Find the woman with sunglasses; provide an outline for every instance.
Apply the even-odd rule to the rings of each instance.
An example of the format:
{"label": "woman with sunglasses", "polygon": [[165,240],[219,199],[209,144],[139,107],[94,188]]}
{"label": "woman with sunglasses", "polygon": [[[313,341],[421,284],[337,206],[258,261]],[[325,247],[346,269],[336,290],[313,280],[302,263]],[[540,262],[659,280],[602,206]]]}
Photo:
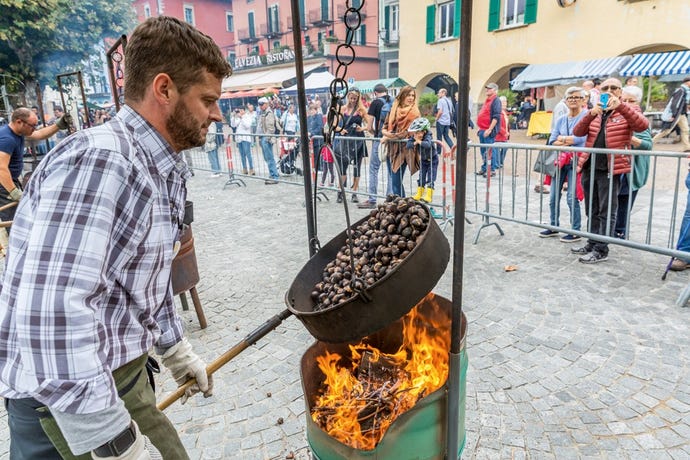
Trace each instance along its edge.
{"label": "woman with sunglasses", "polygon": [[416,94],[414,88],[410,86],[405,86],[400,91],[392,105],[388,120],[381,131],[383,138],[381,142],[387,144],[388,151],[387,162],[391,177],[393,195],[406,196],[402,180],[408,164],[410,168],[410,174],[414,175],[420,168],[420,156],[412,149],[408,149],[404,141],[408,136],[408,129],[414,120],[421,116],[416,100]]}

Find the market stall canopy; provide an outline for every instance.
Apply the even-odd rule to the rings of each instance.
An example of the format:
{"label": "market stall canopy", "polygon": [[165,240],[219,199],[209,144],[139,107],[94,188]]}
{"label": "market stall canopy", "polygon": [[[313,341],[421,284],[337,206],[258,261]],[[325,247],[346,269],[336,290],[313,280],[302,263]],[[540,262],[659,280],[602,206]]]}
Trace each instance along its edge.
{"label": "market stall canopy", "polygon": [[401,88],[409,84],[401,78],[390,78],[388,79],[381,79],[361,81],[356,81],[350,85],[359,89],[361,93],[369,93],[373,92],[375,86],[380,83],[384,85],[387,89],[396,88]]}
{"label": "market stall canopy", "polygon": [[533,88],[548,86],[572,84],[582,80],[608,77],[616,74],[631,60],[631,56],[619,56],[619,57],[559,63],[543,64],[533,64],[526,67],[511,83],[511,88],[516,91]]}
{"label": "market stall canopy", "polygon": [[[328,91],[331,83],[335,78],[335,76],[326,70],[327,71],[315,71],[305,78],[305,90],[313,92],[323,92]],[[282,94],[289,96],[295,96],[297,93],[297,85],[293,85],[283,90]]]}
{"label": "market stall canopy", "polygon": [[634,56],[630,63],[622,69],[620,74],[624,76],[668,76],[677,75],[682,76],[690,74],[690,51],[687,50],[683,51],[679,51],[659,53],[639,54]]}
{"label": "market stall canopy", "polygon": [[[251,72],[237,73],[223,80],[222,87],[223,91],[232,91],[258,89],[269,87],[274,87],[283,88],[283,81],[287,80],[294,79],[296,75],[294,63],[288,66],[275,67],[265,68]],[[304,65],[304,70],[305,76],[317,69],[325,65],[324,61],[320,62]]]}

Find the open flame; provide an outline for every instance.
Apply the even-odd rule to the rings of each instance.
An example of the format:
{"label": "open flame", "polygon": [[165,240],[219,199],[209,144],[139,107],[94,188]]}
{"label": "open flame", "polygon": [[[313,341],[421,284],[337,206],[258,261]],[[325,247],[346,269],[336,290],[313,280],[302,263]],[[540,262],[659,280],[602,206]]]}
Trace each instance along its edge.
{"label": "open flame", "polygon": [[415,405],[418,400],[440,388],[448,378],[448,355],[450,347],[450,322],[436,302],[431,302],[433,313],[423,315],[419,310],[424,300],[402,318],[402,343],[395,353],[384,353],[366,338],[356,345],[349,345],[351,356],[344,357],[337,353],[326,352],[317,358],[317,364],[325,377],[322,385],[323,391],[317,398],[311,410],[312,420],[332,437],[351,447],[362,450],[373,450],[394,420]]}

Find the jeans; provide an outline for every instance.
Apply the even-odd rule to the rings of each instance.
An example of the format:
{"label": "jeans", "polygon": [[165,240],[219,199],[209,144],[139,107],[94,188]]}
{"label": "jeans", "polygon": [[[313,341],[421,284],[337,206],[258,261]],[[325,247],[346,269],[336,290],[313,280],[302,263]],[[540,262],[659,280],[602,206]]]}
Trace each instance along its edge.
{"label": "jeans", "polygon": [[[480,172],[484,173],[487,172],[487,159],[488,151],[492,151],[491,154],[491,171],[497,170],[499,166],[499,155],[496,149],[484,147],[480,147],[480,150],[483,162]],[[488,137],[484,137],[484,132],[482,129],[479,133],[479,140],[481,144],[493,144],[495,141],[495,135]]]}
{"label": "jeans", "polygon": [[620,188],[618,194],[618,205],[615,229],[615,237],[626,238],[628,219],[628,206],[630,206],[631,212],[638,192],[638,190],[634,190],[631,192],[628,183],[628,175],[623,173],[620,177]]}
{"label": "jeans", "polygon": [[[400,167],[397,172],[391,172],[391,181],[392,193],[399,196],[404,197],[405,193],[403,182],[404,175],[406,170],[406,163],[402,163]],[[392,171],[391,166],[390,160],[391,159],[387,158],[387,163],[389,171]]]}
{"label": "jeans", "polygon": [[240,154],[242,166],[242,170],[254,170],[253,162],[251,154],[251,143],[247,141],[238,141],[238,147]]}
{"label": "jeans", "polygon": [[[591,176],[591,170],[588,168],[582,171],[582,184],[584,189],[586,213],[589,213],[590,204],[591,202],[591,214],[588,215],[590,232],[595,234],[611,236],[615,225],[618,204],[617,197],[620,184],[619,176],[611,176],[612,194],[611,209],[608,209],[609,191],[609,175],[608,171],[603,171],[595,170],[593,179]],[[604,255],[608,255],[608,244],[594,239],[588,239],[587,245],[593,248],[593,250]],[[607,220],[610,215],[610,223],[607,228]],[[590,195],[590,188],[593,182],[593,189]]]}
{"label": "jeans", "polygon": [[[373,141],[372,149],[372,153],[369,157],[369,181],[368,185],[369,199],[370,202],[376,202],[376,197],[378,186],[378,174],[382,164],[379,158],[379,151],[380,141]],[[387,194],[393,194],[390,169],[390,165],[387,170],[388,171],[386,185],[387,183]]]}
{"label": "jeans", "polygon": [[676,249],[683,251],[690,252],[690,171],[689,171],[685,181],[686,188],[688,188],[688,192],[686,208],[682,221],[678,238]]}
{"label": "jeans", "polygon": [[[506,155],[507,155],[507,148],[497,148],[493,151],[498,155],[498,166],[499,168],[503,168]],[[495,142],[499,144],[504,142]]]}
{"label": "jeans", "polygon": [[559,220],[560,216],[560,203],[563,185],[567,179],[568,183],[568,187],[566,195],[567,203],[570,210],[571,225],[573,230],[581,230],[581,215],[579,202],[575,196],[577,186],[576,173],[571,164],[568,164],[561,169],[557,176],[553,178],[550,193],[550,224],[554,226],[560,226]]}
{"label": "jeans", "polygon": [[440,141],[443,140],[448,144],[449,148],[453,148],[454,144],[451,139],[449,132],[450,125],[443,125],[437,122],[436,125],[437,135],[436,139]]}
{"label": "jeans", "polygon": [[268,167],[269,171],[270,178],[275,180],[279,178],[279,174],[277,169],[274,155],[273,150],[273,145],[268,138],[261,138],[260,142],[264,159]]}
{"label": "jeans", "polygon": [[218,156],[218,151],[216,150],[218,149],[208,150],[207,155],[211,166],[211,170],[215,173],[217,173],[221,172],[221,169]]}
{"label": "jeans", "polygon": [[438,162],[439,158],[437,153],[432,153],[426,158],[422,158],[420,162],[420,172],[418,178],[418,185],[421,187],[425,187],[434,188],[434,184],[436,180],[438,167]]}

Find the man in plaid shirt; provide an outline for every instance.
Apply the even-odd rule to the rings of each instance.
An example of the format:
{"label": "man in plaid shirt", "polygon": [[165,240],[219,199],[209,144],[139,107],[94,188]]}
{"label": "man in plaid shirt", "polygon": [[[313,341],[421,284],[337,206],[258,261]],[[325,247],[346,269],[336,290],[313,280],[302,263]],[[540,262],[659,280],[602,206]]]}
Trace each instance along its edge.
{"label": "man in plaid shirt", "polygon": [[183,336],[182,326],[174,308],[170,276],[171,263],[178,249],[186,194],[185,181],[189,174],[179,151],[204,144],[209,124],[223,120],[218,105],[222,79],[232,71],[212,39],[177,19],[157,16],[136,27],[125,49],[125,105],[111,122],[72,135],[42,161],[30,180],[16,213],[0,293],[0,388],[8,413],[12,459],[78,457],[130,459],[188,458],[171,422],[155,407],[155,396],[147,381],[145,367],[150,349],[154,348],[179,385],[194,376],[198,383],[186,396],[198,391],[209,397],[213,386],[204,365]]}

